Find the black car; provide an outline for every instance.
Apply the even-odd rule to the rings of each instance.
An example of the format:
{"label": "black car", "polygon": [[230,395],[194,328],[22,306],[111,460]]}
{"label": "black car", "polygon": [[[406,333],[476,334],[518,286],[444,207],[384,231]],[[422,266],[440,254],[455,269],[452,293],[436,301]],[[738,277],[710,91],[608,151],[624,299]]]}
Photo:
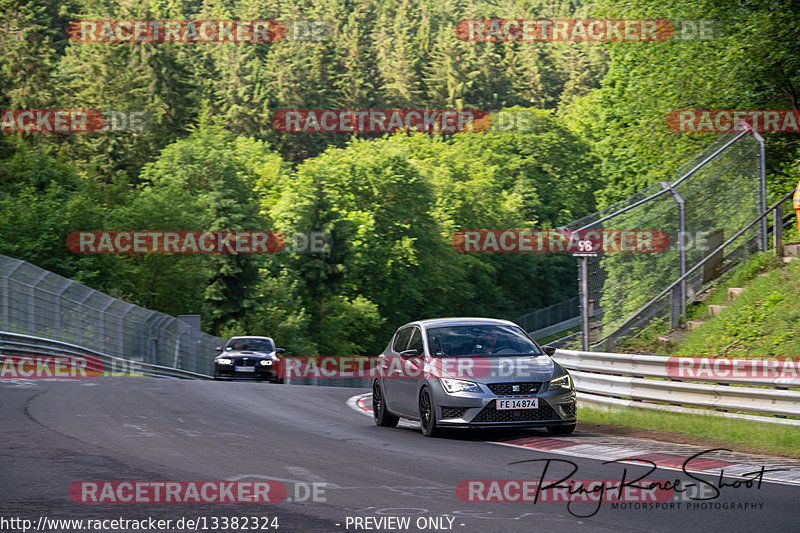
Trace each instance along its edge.
{"label": "black car", "polygon": [[269,337],[242,336],[230,338],[224,345],[216,348],[221,354],[214,358],[214,380],[238,380],[242,379],[253,380],[267,380],[277,383],[283,383],[283,378],[281,372],[281,360],[277,355],[284,352],[284,348],[276,348],[273,339]]}

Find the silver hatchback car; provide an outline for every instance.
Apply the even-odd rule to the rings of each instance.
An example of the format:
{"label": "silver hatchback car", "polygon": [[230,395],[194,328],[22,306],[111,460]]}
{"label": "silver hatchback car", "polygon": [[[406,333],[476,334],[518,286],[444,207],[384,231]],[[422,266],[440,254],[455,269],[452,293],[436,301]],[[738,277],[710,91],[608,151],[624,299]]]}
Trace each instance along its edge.
{"label": "silver hatchback car", "polygon": [[545,427],[550,434],[565,435],[573,432],[576,424],[576,395],[573,382],[567,371],[550,359],[556,349],[540,347],[517,325],[510,321],[485,318],[445,318],[411,322],[399,328],[379,358],[378,375],[373,384],[373,411],[375,423],[380,426],[395,427],[401,417],[420,421],[424,436],[436,436],[442,428]]}

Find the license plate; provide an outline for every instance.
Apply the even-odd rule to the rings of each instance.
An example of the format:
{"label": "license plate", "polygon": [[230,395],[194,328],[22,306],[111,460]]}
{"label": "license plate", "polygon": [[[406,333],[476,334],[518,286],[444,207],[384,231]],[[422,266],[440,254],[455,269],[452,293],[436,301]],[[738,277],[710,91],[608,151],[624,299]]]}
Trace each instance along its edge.
{"label": "license plate", "polygon": [[240,372],[255,372],[255,367],[239,366],[235,366],[235,371]]}
{"label": "license plate", "polygon": [[496,400],[496,410],[502,410],[527,409],[538,409],[538,398],[533,398],[531,399],[500,399]]}

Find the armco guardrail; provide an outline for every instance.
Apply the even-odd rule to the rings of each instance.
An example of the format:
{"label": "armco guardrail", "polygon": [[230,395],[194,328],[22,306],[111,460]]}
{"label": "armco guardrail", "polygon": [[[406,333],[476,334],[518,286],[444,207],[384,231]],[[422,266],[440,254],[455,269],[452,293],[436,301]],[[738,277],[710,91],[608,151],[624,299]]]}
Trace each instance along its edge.
{"label": "armco guardrail", "polygon": [[168,367],[107,355],[72,344],[39,337],[7,332],[0,332],[0,356],[15,358],[31,358],[47,356],[77,358],[82,358],[101,362],[101,365],[89,365],[86,370],[100,372],[106,375],[121,374],[128,374],[177,379],[211,379],[211,376],[181,369]]}
{"label": "armco guardrail", "polygon": [[[592,403],[623,406],[632,406],[686,413],[697,411],[731,417],[800,426],[800,419],[776,417],[800,417],[800,390],[782,390],[777,387],[800,388],[800,378],[796,374],[789,377],[777,375],[776,364],[768,361],[748,362],[747,370],[728,363],[724,371],[717,370],[714,375],[701,372],[695,377],[676,378],[682,369],[697,368],[698,359],[566,350],[558,350],[553,358],[571,372],[578,391],[579,399]],[[760,416],[732,413],[728,411],[752,413]],[[754,376],[739,375],[754,370]],[[714,360],[706,360],[712,369]]]}

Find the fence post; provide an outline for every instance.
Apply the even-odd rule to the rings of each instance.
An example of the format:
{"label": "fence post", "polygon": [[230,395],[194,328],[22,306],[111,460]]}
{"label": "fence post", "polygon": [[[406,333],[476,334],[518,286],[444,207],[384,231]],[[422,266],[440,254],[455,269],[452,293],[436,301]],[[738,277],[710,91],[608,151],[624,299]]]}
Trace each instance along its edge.
{"label": "fence post", "polygon": [[99,309],[99,351],[105,353],[105,324],[106,312],[109,307],[115,302],[115,299],[108,297],[109,299],[108,303],[101,309]]}
{"label": "fence post", "polygon": [[133,359],[133,356],[128,356],[125,347],[126,342],[125,335],[125,325],[127,314],[137,306],[129,303],[129,306],[127,310],[119,316],[119,327],[118,331],[119,345],[119,349],[117,355],[124,358]]}
{"label": "fence post", "polygon": [[680,290],[676,287],[671,291],[670,305],[671,329],[678,329],[680,325],[681,309],[681,299]]}
{"label": "fence post", "polygon": [[590,351],[589,342],[589,315],[588,272],[588,258],[584,256],[578,257],[579,269],[579,281],[580,303],[581,318],[582,340],[582,351]]}
{"label": "fence post", "polygon": [[[669,191],[671,196],[678,206],[678,221],[679,225],[678,230],[679,264],[679,277],[682,278],[686,271],[685,219],[685,201],[669,183],[663,181],[658,183],[665,189]],[[684,280],[680,282],[678,297],[678,310],[681,317],[685,316],[686,306],[686,282]],[[677,328],[679,324],[679,317],[672,316],[671,321],[673,329]],[[674,304],[671,310],[674,316],[676,310]]]}
{"label": "fence post", "polygon": [[[766,195],[766,177],[765,154],[765,139],[746,122],[742,122],[738,125],[744,130],[752,134],[759,144],[759,178],[760,200],[760,212],[764,214],[767,210]],[[759,227],[760,227],[760,251],[767,251],[768,247],[767,232],[767,216],[761,219]]]}
{"label": "fence post", "polygon": [[29,287],[29,311],[28,315],[29,327],[29,335],[36,335],[36,315],[35,306],[36,308],[35,299],[36,287],[49,273],[48,271],[44,270],[33,282]]}
{"label": "fence post", "polygon": [[[9,293],[10,289],[9,280],[14,272],[25,263],[22,261],[17,261],[17,263],[7,272],[2,275],[2,297],[0,303],[0,310],[2,310],[3,324],[3,331],[8,331],[9,305]],[[5,256],[0,256],[1,257],[6,258]],[[12,260],[11,258],[7,258]]]}
{"label": "fence post", "polygon": [[782,241],[783,223],[783,217],[782,204],[778,204],[773,212],[774,216],[773,231],[773,242],[774,252],[776,256],[781,257],[783,256],[783,245]]}
{"label": "fence post", "polygon": [[2,314],[2,331],[8,331],[8,317],[9,313],[8,294],[9,289],[8,276],[4,275],[0,280],[2,284],[0,288],[0,314]]}
{"label": "fence post", "polygon": [[56,325],[56,340],[62,340],[61,331],[61,327],[62,301],[64,292],[72,285],[72,281],[67,279],[67,282],[60,291],[56,294],[56,311],[55,315]]}

